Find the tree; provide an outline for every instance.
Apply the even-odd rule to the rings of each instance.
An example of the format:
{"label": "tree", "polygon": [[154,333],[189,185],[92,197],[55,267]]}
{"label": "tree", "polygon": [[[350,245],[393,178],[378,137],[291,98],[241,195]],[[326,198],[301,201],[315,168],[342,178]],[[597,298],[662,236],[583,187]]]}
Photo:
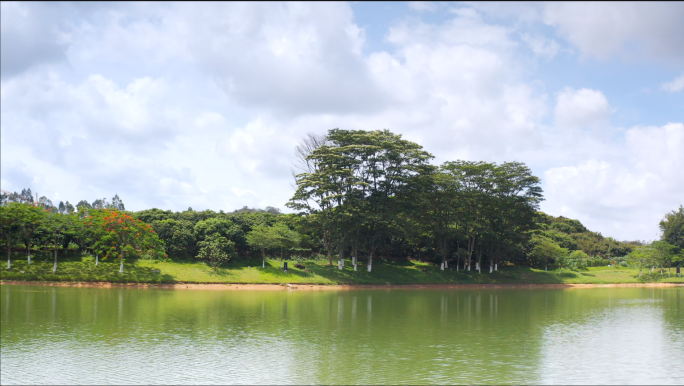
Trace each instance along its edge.
{"label": "tree", "polygon": [[300,236],[297,232],[292,230],[286,225],[282,223],[277,223],[273,225],[273,230],[278,236],[278,246],[281,251],[281,267],[282,269],[283,253],[284,248],[290,249],[295,247],[299,244],[300,240]]}
{"label": "tree", "polygon": [[202,241],[197,244],[200,248],[197,258],[204,260],[212,269],[215,273],[219,270],[220,265],[228,261],[232,258],[236,256],[236,254],[233,242],[218,234],[212,234],[211,236]]}
{"label": "tree", "polygon": [[[460,226],[467,241],[467,255],[468,271],[471,271],[472,261],[472,257],[476,247],[476,242],[481,241],[479,237],[483,235],[486,231],[485,215],[488,209],[491,192],[494,188],[492,175],[495,168],[494,164],[482,162],[457,161],[445,163],[444,169],[448,170],[453,176],[459,180],[461,187],[459,198],[461,215],[460,218]],[[481,246],[478,250],[478,261],[477,268],[479,268],[482,252]]]}
{"label": "tree", "polygon": [[557,266],[558,264],[559,270],[559,275],[562,275],[562,270],[563,266],[568,266],[571,262],[569,258],[569,254],[567,249],[559,247],[556,252],[555,255],[555,262]]}
{"label": "tree", "polygon": [[583,269],[584,271],[587,267],[588,255],[584,252],[580,250],[576,250],[571,252],[568,259],[571,266],[578,271],[579,275]]}
{"label": "tree", "polygon": [[175,256],[180,256],[184,258],[189,258],[194,256],[197,246],[197,240],[192,221],[185,220],[177,220],[170,218],[169,219],[159,220],[151,222],[151,227],[157,234],[160,239],[164,242],[167,254]]}
{"label": "tree", "polygon": [[8,258],[7,269],[11,269],[11,253],[12,241],[18,236],[25,217],[25,204],[14,202],[8,203],[10,204],[0,206],[0,229],[7,246],[7,256]]}
{"label": "tree", "polygon": [[654,241],[651,245],[653,252],[653,264],[660,267],[661,276],[665,267],[670,268],[676,256],[677,247],[668,243],[664,241]]}
{"label": "tree", "polygon": [[634,266],[639,268],[639,279],[642,275],[643,267],[651,265],[653,261],[654,257],[654,252],[653,248],[649,244],[644,246],[640,246],[631,251],[627,257],[628,263]]}
{"label": "tree", "polygon": [[545,267],[545,272],[547,272],[549,263],[555,261],[557,257],[563,253],[563,249],[559,245],[548,239],[544,238],[538,238],[535,242],[534,246],[530,253],[530,256],[543,266]]}
{"label": "tree", "polygon": [[661,240],[666,242],[680,249],[684,249],[684,206],[680,205],[679,209],[666,214],[664,218],[659,224],[662,234]]}
{"label": "tree", "polygon": [[265,268],[265,260],[266,256],[265,251],[279,246],[281,241],[280,236],[274,228],[263,224],[261,224],[256,226],[246,235],[247,241],[252,247],[261,251],[262,253],[262,268]]}
{"label": "tree", "polygon": [[107,254],[102,258],[106,258],[112,255],[118,255],[120,259],[120,273],[124,272],[124,255],[150,253],[157,255],[162,254],[163,247],[163,243],[157,236],[151,226],[139,220],[134,218],[130,215],[116,210],[105,210],[102,220],[102,225],[103,235],[100,239],[99,246],[103,247],[107,247]]}
{"label": "tree", "polygon": [[125,207],[122,201],[119,197],[118,194],[114,194],[116,195],[112,198],[111,209],[122,211],[126,210],[125,209]]}
{"label": "tree", "polygon": [[36,232],[40,226],[45,214],[44,210],[32,205],[24,205],[21,215],[21,226],[19,232],[19,236],[24,242],[27,249],[27,258],[28,264],[31,264],[31,245]]}
{"label": "tree", "polygon": [[449,244],[454,235],[459,217],[460,183],[450,172],[443,170],[426,172],[418,182],[413,192],[413,199],[416,204],[414,214],[417,221],[409,228],[416,229],[422,229],[426,232],[418,235],[426,233],[430,235],[441,255],[441,269],[445,268],[449,254]]}
{"label": "tree", "polygon": [[311,214],[318,214],[324,230],[324,242],[332,265],[331,253],[333,242],[337,243],[341,263],[346,249],[350,243],[354,251],[363,237],[368,254],[368,270],[371,270],[373,256],[394,225],[402,208],[402,197],[411,181],[425,167],[432,156],[420,146],[386,130],[370,131],[333,129],[328,132],[326,143],[313,150],[306,158],[309,163],[305,172],[295,175],[297,189],[293,197],[288,203],[289,207]]}
{"label": "tree", "polygon": [[76,205],[77,210],[86,209],[91,209],[93,208],[92,205],[85,200],[80,200]]}
{"label": "tree", "polygon": [[48,212],[45,220],[43,226],[50,239],[51,239],[54,250],[54,260],[53,273],[56,273],[58,258],[58,249],[67,231],[71,226],[75,216],[71,215],[64,215],[57,212],[50,211]]}
{"label": "tree", "polygon": [[103,235],[102,225],[104,213],[102,210],[94,209],[89,205],[79,205],[78,217],[81,221],[78,223],[78,231],[77,238],[81,247],[85,250],[95,254],[95,264],[99,266],[99,256],[102,255],[104,256],[107,252],[103,245],[98,242]]}

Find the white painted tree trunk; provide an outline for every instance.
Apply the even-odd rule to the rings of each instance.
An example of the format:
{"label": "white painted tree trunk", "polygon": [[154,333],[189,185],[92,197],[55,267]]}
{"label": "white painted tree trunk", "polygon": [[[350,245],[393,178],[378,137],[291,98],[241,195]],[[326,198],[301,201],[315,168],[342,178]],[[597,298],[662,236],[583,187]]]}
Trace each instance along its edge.
{"label": "white painted tree trunk", "polygon": [[372,268],[373,267],[369,264],[367,267],[367,271],[370,272],[371,272]]}
{"label": "white painted tree trunk", "polygon": [[545,267],[545,273],[549,272],[548,271],[548,267],[546,265]]}
{"label": "white painted tree trunk", "polygon": [[9,258],[8,260],[7,269],[11,269],[11,263]]}
{"label": "white painted tree trunk", "polygon": [[341,260],[338,260],[338,268],[339,270],[343,270],[343,260],[339,259]]}
{"label": "white painted tree trunk", "polygon": [[440,266],[440,270],[444,271],[442,270],[444,270],[444,265],[445,265],[443,261]]}
{"label": "white painted tree trunk", "polygon": [[448,268],[448,261],[445,261],[444,265],[445,263],[445,268]]}
{"label": "white painted tree trunk", "polygon": [[57,268],[57,262],[54,262],[53,271],[53,273],[55,273]]}
{"label": "white painted tree trunk", "polygon": [[96,266],[100,265],[99,264],[99,255],[96,254]]}
{"label": "white painted tree trunk", "polygon": [[498,271],[498,263],[495,263],[494,266],[494,271]]}
{"label": "white painted tree trunk", "polygon": [[124,266],[122,261],[120,264],[120,271],[118,272],[123,273],[124,271]]}
{"label": "white painted tree trunk", "polygon": [[31,256],[29,252],[28,257],[28,263],[30,266],[31,262]]}
{"label": "white painted tree trunk", "polygon": [[476,270],[480,271],[478,270],[480,270],[480,266],[479,262],[476,262]]}
{"label": "white painted tree trunk", "polygon": [[459,265],[457,262],[457,272],[459,272]]}
{"label": "white painted tree trunk", "polygon": [[490,263],[490,268],[489,273],[491,274],[493,271],[493,266],[491,262]]}
{"label": "white painted tree trunk", "polygon": [[355,261],[354,266],[354,272],[358,271],[357,270],[357,264]]}

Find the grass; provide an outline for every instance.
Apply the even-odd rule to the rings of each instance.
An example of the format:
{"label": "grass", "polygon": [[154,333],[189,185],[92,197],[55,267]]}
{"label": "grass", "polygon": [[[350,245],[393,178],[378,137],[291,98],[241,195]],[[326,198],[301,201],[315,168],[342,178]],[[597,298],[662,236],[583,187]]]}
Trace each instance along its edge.
{"label": "grass", "polygon": [[289,262],[289,273],[282,272],[279,260],[267,260],[266,267],[261,269],[261,259],[238,259],[225,264],[216,272],[202,262],[192,261],[182,261],[164,262],[141,260],[126,263],[124,273],[120,275],[118,262],[101,262],[98,267],[91,261],[81,261],[80,256],[65,256],[60,258],[57,273],[52,273],[52,259],[37,258],[29,266],[25,259],[12,260],[12,269],[8,270],[4,264],[0,271],[0,280],[103,282],[132,283],[213,283],[274,284],[291,283],[331,285],[336,284],[545,284],[579,283],[594,284],[660,282],[684,283],[684,277],[675,277],[673,268],[671,277],[657,273],[649,275],[645,269],[642,278],[638,278],[638,270],[630,268],[611,268],[605,267],[591,268],[580,273],[564,269],[561,276],[557,270],[547,272],[523,266],[506,266],[491,274],[484,270],[482,274],[452,270],[441,271],[438,266],[422,262],[381,260],[374,263],[372,273],[367,272],[365,265],[359,264],[359,272],[354,272],[350,261],[346,261],[344,270],[338,270],[336,265],[332,267],[323,261],[304,261],[305,269],[296,269],[293,262]]}

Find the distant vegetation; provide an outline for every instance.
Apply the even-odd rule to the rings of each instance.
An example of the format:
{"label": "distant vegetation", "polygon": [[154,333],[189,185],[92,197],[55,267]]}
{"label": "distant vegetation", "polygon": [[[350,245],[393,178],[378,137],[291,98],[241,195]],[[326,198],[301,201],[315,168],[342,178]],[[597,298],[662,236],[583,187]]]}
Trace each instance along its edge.
{"label": "distant vegetation", "polygon": [[230,262],[260,258],[262,267],[266,267],[266,258],[291,259],[326,259],[331,266],[336,255],[338,269],[355,271],[362,260],[365,264],[364,271],[371,275],[374,258],[398,262],[412,260],[435,264],[442,270],[497,271],[499,266],[512,264],[537,268],[580,271],[591,266],[617,265],[663,269],[681,264],[684,235],[684,213],[682,208],[667,214],[660,225],[664,237],[656,243],[618,241],[587,229],[577,220],[553,216],[537,211],[543,197],[540,182],[523,163],[516,162],[498,163],[451,161],[437,166],[430,163],[433,157],[418,145],[388,131],[347,131],[334,129],[325,136],[308,135],[296,149],[296,191],[287,205],[299,212],[285,215],[276,208],[257,209],[245,207],[231,212],[204,210],[175,212],[156,209],[128,212],[118,194],[110,201],[102,199],[54,204],[46,197],[35,198],[29,189],[16,193],[0,195],[0,221],[1,241],[6,248],[9,269],[13,253],[24,251],[29,259],[31,254],[54,255],[54,272],[62,253],[80,253],[98,264],[101,259],[118,261],[123,272],[124,262],[139,259],[159,261],[204,261],[215,270]]}

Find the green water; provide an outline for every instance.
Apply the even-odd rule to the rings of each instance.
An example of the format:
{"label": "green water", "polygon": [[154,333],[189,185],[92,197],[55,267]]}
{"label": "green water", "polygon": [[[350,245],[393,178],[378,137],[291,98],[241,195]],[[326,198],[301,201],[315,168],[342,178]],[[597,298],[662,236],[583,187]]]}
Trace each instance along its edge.
{"label": "green water", "polygon": [[1,384],[455,384],[684,384],[684,288],[615,288],[551,290],[443,290],[283,291],[244,291],[109,289],[2,285],[0,289]]}

